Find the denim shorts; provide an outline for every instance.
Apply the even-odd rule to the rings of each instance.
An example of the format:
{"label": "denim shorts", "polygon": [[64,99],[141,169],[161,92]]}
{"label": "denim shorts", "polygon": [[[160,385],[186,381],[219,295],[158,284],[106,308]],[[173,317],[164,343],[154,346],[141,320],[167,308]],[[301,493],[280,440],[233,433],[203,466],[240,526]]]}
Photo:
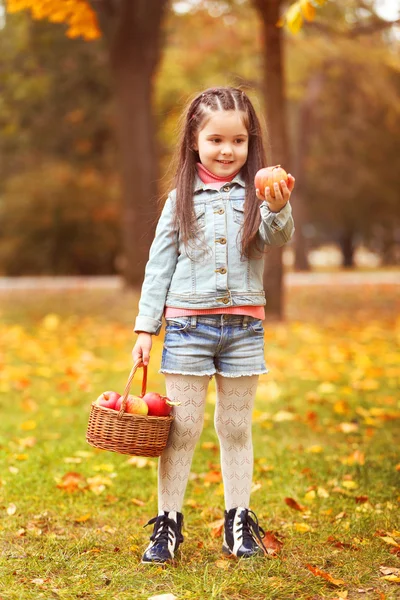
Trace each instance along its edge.
{"label": "denim shorts", "polygon": [[264,332],[262,320],[246,315],[219,314],[212,315],[186,316],[166,319],[166,325],[160,373],[170,373],[188,375],[207,375],[211,377],[216,373],[226,377],[235,377],[264,374],[268,372],[264,358]]}

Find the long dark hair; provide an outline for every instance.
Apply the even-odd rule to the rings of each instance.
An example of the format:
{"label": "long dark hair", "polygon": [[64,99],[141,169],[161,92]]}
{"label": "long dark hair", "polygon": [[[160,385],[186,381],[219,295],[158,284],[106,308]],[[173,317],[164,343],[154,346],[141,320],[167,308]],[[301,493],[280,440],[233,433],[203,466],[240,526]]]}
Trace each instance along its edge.
{"label": "long dark hair", "polygon": [[181,134],[175,157],[175,175],[174,182],[176,189],[176,200],[175,225],[179,227],[181,238],[186,248],[196,235],[195,218],[193,203],[193,193],[195,177],[197,172],[196,163],[200,161],[198,153],[194,148],[199,131],[204,127],[212,112],[218,111],[237,110],[243,112],[243,121],[249,135],[247,159],[240,172],[245,182],[244,224],[242,228],[241,245],[241,255],[249,258],[262,252],[262,247],[257,243],[258,239],[257,234],[261,220],[258,200],[255,193],[254,178],[257,171],[266,165],[265,154],[260,123],[253,106],[245,92],[239,89],[230,87],[209,88],[198,95],[190,102],[181,119]]}

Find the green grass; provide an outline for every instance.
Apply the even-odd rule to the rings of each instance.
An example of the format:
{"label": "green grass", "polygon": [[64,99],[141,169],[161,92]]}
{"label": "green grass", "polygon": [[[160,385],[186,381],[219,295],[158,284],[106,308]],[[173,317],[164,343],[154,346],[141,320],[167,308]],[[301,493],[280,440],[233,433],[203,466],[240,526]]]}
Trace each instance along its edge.
{"label": "green grass", "polygon": [[[266,357],[271,373],[261,377],[254,415],[255,486],[251,503],[264,529],[276,532],[284,543],[279,558],[232,561],[221,558],[221,538],[213,538],[209,524],[223,516],[223,484],[204,482],[204,475],[219,464],[217,438],[212,425],[215,396],[214,380],[210,383],[204,431],[194,456],[192,471],[185,498],[185,539],[177,562],[164,568],[139,564],[151,531],[142,527],[157,511],[157,459],[150,459],[142,469],[128,462],[129,457],[94,449],[84,441],[90,402],[104,389],[123,389],[131,364],[132,326],[137,307],[137,294],[109,292],[11,292],[0,296],[0,549],[0,598],[4,600],[31,600],[41,598],[143,600],[157,594],[173,593],[178,599],[273,600],[338,598],[361,599],[396,599],[400,585],[382,579],[379,566],[399,566],[399,560],[382,536],[391,533],[400,545],[398,512],[399,498],[399,385],[400,293],[395,286],[362,286],[351,288],[295,288],[287,292],[287,324],[266,324]],[[149,376],[152,389],[163,390],[163,377],[158,372],[163,336],[154,339]],[[67,472],[77,472],[82,476],[80,489],[71,493],[56,486]],[[347,583],[337,587],[307,570],[308,563]],[[294,511],[285,502],[285,497],[295,498],[306,510]],[[132,392],[139,391],[140,381],[135,379]],[[356,499],[368,495],[368,502],[358,503]],[[44,316],[58,314],[58,320]]]}

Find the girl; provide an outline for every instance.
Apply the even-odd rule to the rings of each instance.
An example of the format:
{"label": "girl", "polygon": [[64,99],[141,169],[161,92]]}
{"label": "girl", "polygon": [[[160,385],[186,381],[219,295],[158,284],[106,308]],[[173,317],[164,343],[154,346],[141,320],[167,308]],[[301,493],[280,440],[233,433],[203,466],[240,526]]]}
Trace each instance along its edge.
{"label": "girl", "polygon": [[269,189],[255,190],[253,185],[255,173],[266,164],[260,124],[250,100],[244,92],[235,88],[212,88],[198,95],[190,104],[185,114],[175,178],[176,188],[168,196],[158,223],[145,272],[135,329],[138,337],[132,353],[134,361],[146,366],[149,361],[153,335],[159,335],[163,314],[166,320],[166,331],[160,372],[165,374],[167,396],[181,405],[174,407],[174,418],[166,448],[158,460],[158,515],[148,522],[154,529],[142,560],[146,563],[161,563],[171,560],[182,541],[182,507],[194,450],[203,428],[205,401],[209,380],[215,374],[217,397],[214,422],[220,445],[225,502],[223,553],[240,557],[251,557],[262,552],[262,530],[249,506],[253,469],[253,453],[251,427],[252,411],[259,375],[267,372],[264,360],[264,329],[263,250],[265,245],[281,246],[291,239],[294,229],[289,200],[295,181],[290,174],[287,183],[276,184],[273,198]]}

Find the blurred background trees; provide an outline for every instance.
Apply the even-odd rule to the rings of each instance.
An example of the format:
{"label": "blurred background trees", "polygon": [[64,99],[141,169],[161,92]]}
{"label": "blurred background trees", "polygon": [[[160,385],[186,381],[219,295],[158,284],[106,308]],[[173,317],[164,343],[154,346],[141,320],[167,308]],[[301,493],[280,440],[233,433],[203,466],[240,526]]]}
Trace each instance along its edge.
{"label": "blurred background trees", "polygon": [[[146,256],[157,217],[156,196],[169,190],[171,177],[170,160],[176,139],[177,119],[186,101],[200,89],[215,85],[243,85],[269,125],[269,159],[274,160],[274,144],[279,145],[264,103],[269,80],[264,78],[265,33],[258,4],[249,0],[194,0],[169,2],[168,9],[153,26],[161,32],[157,40],[161,61],[154,55],[146,69],[137,61],[129,90],[116,95],[117,78],[112,68],[112,38],[99,38],[93,21],[85,23],[91,42],[77,36],[76,24],[33,20],[27,11],[3,15],[0,62],[0,273],[6,275],[37,274],[101,274],[123,272],[137,255],[126,256],[126,238],[139,228],[126,218],[128,197],[135,193],[142,210],[139,214],[140,234],[135,233],[132,247]],[[297,228],[295,248],[297,268],[308,268],[308,251],[321,244],[336,243],[342,248],[344,266],[353,264],[354,248],[362,244],[379,253],[387,263],[398,261],[400,218],[399,210],[400,156],[399,147],[400,111],[399,101],[400,71],[398,55],[400,32],[375,12],[379,0],[331,0],[318,9],[315,21],[306,21],[296,36],[286,29],[281,31],[284,42],[284,67],[289,170],[297,177],[297,189],[293,204]],[[149,84],[141,96],[147,99],[155,126],[157,160],[150,164],[151,149],[143,151],[143,133],[137,132],[133,119],[123,141],[114,98],[125,96],[124,110],[136,111],[132,99],[146,77]],[[130,148],[129,161],[122,165],[118,147]],[[137,187],[139,167],[145,163],[149,166]],[[114,21],[100,14],[103,32]],[[125,174],[125,200],[119,183],[121,171]],[[281,11],[289,8],[289,2],[281,2]],[[121,230],[121,213],[126,226]],[[129,79],[128,71],[120,81]]]}

